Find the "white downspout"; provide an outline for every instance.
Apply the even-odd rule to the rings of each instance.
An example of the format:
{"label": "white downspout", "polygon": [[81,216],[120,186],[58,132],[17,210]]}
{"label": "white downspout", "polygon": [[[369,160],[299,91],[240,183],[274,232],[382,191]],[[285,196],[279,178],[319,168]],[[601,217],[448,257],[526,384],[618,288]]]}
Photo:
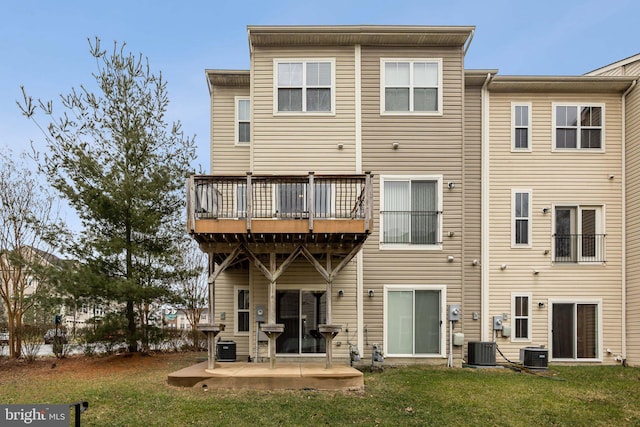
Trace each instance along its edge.
{"label": "white downspout", "polygon": [[621,222],[623,245],[622,243],[621,266],[622,285],[621,294],[621,300],[622,308],[621,312],[622,320],[622,347],[621,349],[623,361],[627,359],[627,318],[626,320],[627,310],[626,306],[627,302],[626,295],[627,289],[626,280],[627,282],[626,268],[626,248],[627,244],[626,233],[626,148],[626,96],[634,89],[638,80],[634,80],[628,89],[622,94],[622,154],[621,166],[622,184],[622,215]]}
{"label": "white downspout", "polygon": [[[355,128],[354,132],[355,136],[355,174],[362,174],[362,113],[361,90],[361,45],[356,44],[354,48],[355,64]],[[356,302],[357,322],[356,326],[357,338],[357,343],[359,354],[364,355],[364,280],[363,255],[364,247],[356,254]],[[349,335],[347,332],[347,340]]]}
{"label": "white downspout", "polygon": [[481,91],[481,124],[482,128],[481,135],[481,229],[481,314],[481,341],[487,341],[489,303],[489,197],[489,108],[490,104],[487,87],[493,76],[491,73],[488,73]]}

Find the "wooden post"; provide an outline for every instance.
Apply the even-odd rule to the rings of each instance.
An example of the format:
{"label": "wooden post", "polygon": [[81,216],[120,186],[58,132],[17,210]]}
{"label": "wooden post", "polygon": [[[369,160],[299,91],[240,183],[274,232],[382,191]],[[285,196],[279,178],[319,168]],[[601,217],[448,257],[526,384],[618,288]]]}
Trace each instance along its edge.
{"label": "wooden post", "polygon": [[[272,277],[271,277],[269,285],[269,302],[268,323],[272,325],[276,324],[276,280],[275,276],[276,266],[276,256],[275,252],[270,252],[270,269]],[[276,340],[279,334],[271,333],[269,335],[269,350],[270,368],[273,369],[276,367]]]}
{"label": "wooden post", "polygon": [[[327,253],[327,272],[330,279],[326,283],[326,325],[333,325],[332,318],[332,273],[332,260],[331,253],[329,250]],[[325,338],[326,356],[326,368],[329,369],[332,367],[332,348],[333,334],[324,334]]]}
{"label": "wooden post", "polygon": [[[214,324],[215,316],[215,280],[209,280],[208,285],[208,301],[209,305],[208,310],[208,324]],[[208,355],[208,369],[215,369],[215,340],[216,334],[207,331]],[[211,277],[215,272],[214,252],[208,252],[208,262],[209,277]]]}

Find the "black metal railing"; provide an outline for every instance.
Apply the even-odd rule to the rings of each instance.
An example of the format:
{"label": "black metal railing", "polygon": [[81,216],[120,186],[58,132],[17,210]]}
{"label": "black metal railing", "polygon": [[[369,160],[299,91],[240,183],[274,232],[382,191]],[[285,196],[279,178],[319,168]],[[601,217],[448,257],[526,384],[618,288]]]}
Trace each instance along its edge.
{"label": "black metal railing", "polygon": [[437,244],[441,243],[441,233],[439,232],[441,211],[381,211],[382,231],[382,243],[393,244],[423,245],[430,244]]}
{"label": "black metal railing", "polygon": [[605,234],[553,234],[554,242],[554,262],[561,263],[575,263],[582,262],[586,263],[593,262],[606,262]]}
{"label": "black metal railing", "polygon": [[371,174],[355,175],[316,175],[312,173],[302,176],[255,176],[249,173],[245,176],[193,176],[189,178],[188,207],[190,217],[194,219],[260,219],[265,218],[284,219],[370,219],[372,203],[372,187]]}

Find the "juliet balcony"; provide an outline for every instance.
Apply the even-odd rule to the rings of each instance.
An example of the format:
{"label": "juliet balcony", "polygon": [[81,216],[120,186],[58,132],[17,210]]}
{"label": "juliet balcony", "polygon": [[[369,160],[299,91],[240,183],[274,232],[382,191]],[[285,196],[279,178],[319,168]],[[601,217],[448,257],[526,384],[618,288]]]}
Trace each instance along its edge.
{"label": "juliet balcony", "polygon": [[347,252],[365,239],[373,227],[372,210],[373,196],[371,173],[352,175],[316,175],[312,172],[306,175],[254,175],[248,172],[245,176],[193,175],[187,179],[187,230],[201,245],[206,244],[212,253],[227,253],[229,247],[239,242],[257,252],[267,248],[270,253],[275,247],[282,248],[277,252],[288,253],[291,246],[303,244],[312,252],[321,253],[329,251],[334,253]]}

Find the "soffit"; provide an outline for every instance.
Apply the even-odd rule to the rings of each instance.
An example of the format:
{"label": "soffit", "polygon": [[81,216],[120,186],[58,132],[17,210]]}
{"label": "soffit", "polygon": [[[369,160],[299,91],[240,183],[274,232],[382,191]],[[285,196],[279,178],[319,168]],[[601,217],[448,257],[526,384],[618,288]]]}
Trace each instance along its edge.
{"label": "soffit", "polygon": [[518,92],[541,93],[603,93],[622,92],[629,88],[635,78],[631,77],[611,76],[495,76],[488,85],[490,92]]}
{"label": "soffit", "polygon": [[250,46],[300,46],[304,45],[325,46],[369,45],[376,46],[461,46],[466,43],[475,27],[469,26],[447,26],[443,27],[429,26],[248,26]]}
{"label": "soffit", "polygon": [[205,70],[207,77],[211,86],[249,86],[250,82],[250,72],[247,70]]}

